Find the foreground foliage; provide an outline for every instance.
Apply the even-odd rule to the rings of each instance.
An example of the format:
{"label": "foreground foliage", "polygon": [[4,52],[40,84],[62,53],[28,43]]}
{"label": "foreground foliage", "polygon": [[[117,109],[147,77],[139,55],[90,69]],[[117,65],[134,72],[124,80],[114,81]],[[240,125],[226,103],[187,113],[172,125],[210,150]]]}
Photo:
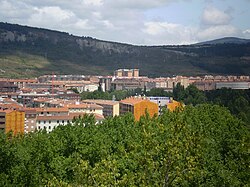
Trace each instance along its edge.
{"label": "foreground foliage", "polygon": [[[135,123],[133,116],[129,114],[125,116],[107,119],[100,125],[96,126],[92,117],[75,120],[75,125],[60,126],[51,133],[39,132],[22,136],[11,138],[1,132],[0,143],[0,186],[246,186],[250,184],[250,168],[249,147],[250,137],[249,132],[242,122],[231,115],[225,108],[211,105],[199,105],[195,107],[187,106],[184,111],[178,111],[171,113],[166,111],[161,117],[150,119],[148,115]],[[83,127],[84,122],[87,126]]]}

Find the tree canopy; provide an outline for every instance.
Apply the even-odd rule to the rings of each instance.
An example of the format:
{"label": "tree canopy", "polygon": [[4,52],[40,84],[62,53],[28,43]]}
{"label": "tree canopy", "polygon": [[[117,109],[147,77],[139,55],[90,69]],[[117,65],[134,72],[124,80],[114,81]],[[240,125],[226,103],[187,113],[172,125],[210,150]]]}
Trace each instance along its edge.
{"label": "tree canopy", "polygon": [[250,134],[244,123],[231,115],[227,109],[219,106],[207,105],[188,106],[182,111],[169,112],[165,111],[162,116],[151,118],[147,115],[136,122],[131,114],[105,119],[102,124],[96,125],[94,119],[90,116],[80,119],[75,119],[74,123],[58,127],[50,133],[43,131],[12,137],[0,132],[0,186],[246,186],[250,184],[250,163],[249,150]]}

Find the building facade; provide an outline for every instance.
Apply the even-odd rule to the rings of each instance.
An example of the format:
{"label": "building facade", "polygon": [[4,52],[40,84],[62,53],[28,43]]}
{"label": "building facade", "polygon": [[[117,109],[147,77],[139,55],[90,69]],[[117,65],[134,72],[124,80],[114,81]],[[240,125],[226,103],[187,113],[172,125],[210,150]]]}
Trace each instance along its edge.
{"label": "building facade", "polygon": [[11,131],[12,131],[14,135],[19,134],[19,133],[22,134],[24,133],[25,113],[25,112],[13,110],[0,110],[0,129],[2,129],[7,133]]}
{"label": "building facade", "polygon": [[141,116],[144,116],[147,112],[152,118],[154,115],[158,115],[158,104],[155,103],[148,100],[144,98],[141,98],[131,97],[120,101],[120,114],[124,114],[128,112],[131,112],[134,116],[137,121],[139,120]]}
{"label": "building facade", "polygon": [[99,105],[103,107],[103,113],[104,117],[111,117],[118,116],[119,114],[119,103],[118,101],[106,100],[83,100],[83,102],[91,104],[95,104]]}

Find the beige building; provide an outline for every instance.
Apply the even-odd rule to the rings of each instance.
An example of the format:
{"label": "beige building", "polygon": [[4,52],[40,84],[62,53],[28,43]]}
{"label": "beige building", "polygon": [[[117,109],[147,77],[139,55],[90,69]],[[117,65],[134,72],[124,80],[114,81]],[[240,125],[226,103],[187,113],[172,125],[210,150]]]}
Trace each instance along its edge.
{"label": "beige building", "polygon": [[114,72],[114,76],[119,77],[139,77],[139,69],[119,69]]}
{"label": "beige building", "polygon": [[96,114],[103,115],[103,107],[99,105],[95,104],[81,103],[76,102],[75,104],[65,104],[64,107],[67,107],[69,109],[69,113],[79,113]]}
{"label": "beige building", "polygon": [[103,113],[104,117],[111,117],[118,116],[119,114],[119,103],[118,101],[106,100],[83,100],[83,102],[91,104],[95,104],[99,105],[103,107]]}

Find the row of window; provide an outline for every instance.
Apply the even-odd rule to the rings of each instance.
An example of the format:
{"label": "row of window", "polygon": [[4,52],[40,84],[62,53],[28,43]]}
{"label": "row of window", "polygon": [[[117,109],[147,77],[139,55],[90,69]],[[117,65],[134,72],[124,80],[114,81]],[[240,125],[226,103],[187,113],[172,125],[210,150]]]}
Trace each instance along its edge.
{"label": "row of window", "polygon": [[[53,129],[53,127],[49,126],[48,127],[49,130]],[[45,126],[42,128],[46,130],[48,128]],[[38,126],[39,131],[41,128],[42,130],[41,126]]]}
{"label": "row of window", "polygon": [[[62,123],[67,123],[71,122],[69,120],[65,121],[67,120],[64,121],[63,119],[61,122]],[[47,121],[43,121],[43,124],[46,124],[47,122]],[[57,120],[57,124],[59,124],[60,122],[61,121]],[[38,124],[41,124],[41,121],[38,121]],[[51,121],[48,121],[48,123],[51,124]]]}

